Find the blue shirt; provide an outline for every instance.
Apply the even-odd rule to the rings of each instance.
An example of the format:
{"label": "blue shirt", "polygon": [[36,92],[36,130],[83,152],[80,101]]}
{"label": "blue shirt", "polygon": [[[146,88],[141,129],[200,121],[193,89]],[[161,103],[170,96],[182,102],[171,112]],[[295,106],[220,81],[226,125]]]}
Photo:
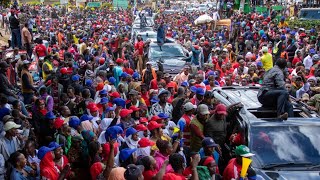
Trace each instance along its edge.
{"label": "blue shirt", "polygon": [[6,138],[4,138],[5,140],[6,146],[8,150],[8,152],[10,155],[16,151],[17,151],[17,150],[15,146],[15,144],[13,140],[10,140]]}
{"label": "blue shirt", "polygon": [[[13,169],[10,176],[10,180],[29,180],[34,179],[36,178],[29,177],[27,177],[29,176],[25,177],[22,172],[19,171],[15,168],[13,168]],[[24,169],[27,173],[31,173],[29,172],[33,169],[31,167],[27,166],[25,166]]]}

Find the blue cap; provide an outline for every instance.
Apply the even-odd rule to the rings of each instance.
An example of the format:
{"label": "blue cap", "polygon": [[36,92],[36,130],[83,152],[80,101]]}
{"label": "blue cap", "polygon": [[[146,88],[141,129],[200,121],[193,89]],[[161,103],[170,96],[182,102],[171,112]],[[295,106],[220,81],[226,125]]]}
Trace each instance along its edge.
{"label": "blue cap", "polygon": [[125,78],[129,75],[125,72],[124,72],[120,75],[121,78]]}
{"label": "blue cap", "polygon": [[120,98],[116,98],[114,99],[113,100],[113,104],[117,104],[115,105],[120,106],[123,108],[125,108],[126,103],[124,99]]}
{"label": "blue cap", "polygon": [[109,83],[114,84],[116,81],[117,80],[113,77],[111,77],[108,79]]}
{"label": "blue cap", "polygon": [[134,134],[138,132],[135,128],[131,127],[129,127],[126,131],[126,137],[127,137]]}
{"label": "blue cap", "polygon": [[45,147],[47,146],[43,146],[39,148],[38,151],[37,156],[41,161],[45,155],[46,154],[51,151],[53,150],[53,148]]}
{"label": "blue cap", "polygon": [[310,55],[311,54],[315,54],[316,53],[315,48],[314,50],[313,48],[309,50]]}
{"label": "blue cap", "polygon": [[290,28],[286,28],[286,32],[289,33],[291,29]]}
{"label": "blue cap", "polygon": [[150,101],[151,103],[155,103],[159,102],[159,98],[158,100],[157,97],[156,98],[155,96],[151,98]]}
{"label": "blue cap", "polygon": [[123,133],[123,129],[119,126],[111,126],[113,127],[109,127],[106,131],[105,134],[105,138],[108,142],[110,138],[113,139],[117,139],[118,134],[122,134]]}
{"label": "blue cap", "polygon": [[139,73],[138,72],[134,72],[132,76],[133,79],[138,79],[139,77]]}
{"label": "blue cap", "polygon": [[191,92],[196,93],[197,88],[195,86],[191,86],[190,89]]}
{"label": "blue cap", "polygon": [[185,81],[181,83],[181,87],[182,86],[186,87],[189,86],[188,82],[186,81]]}
{"label": "blue cap", "polygon": [[310,31],[310,33],[315,33],[316,32],[315,29],[312,28]]}
{"label": "blue cap", "polygon": [[127,148],[123,149],[120,151],[120,153],[119,157],[121,161],[126,161],[137,149],[138,148],[133,149]]}
{"label": "blue cap", "polygon": [[159,113],[158,116],[162,119],[168,119],[169,117],[167,114],[163,113]]}
{"label": "blue cap", "polygon": [[101,95],[107,95],[108,94],[107,90],[103,89],[98,93]]}
{"label": "blue cap", "polygon": [[82,121],[91,120],[93,119],[93,116],[87,114],[83,114],[80,118],[81,123]]}
{"label": "blue cap", "polygon": [[281,18],[281,21],[284,21],[285,19],[285,17],[283,15]]}
{"label": "blue cap", "polygon": [[217,147],[218,146],[211,137],[205,137],[202,141],[202,147]]}
{"label": "blue cap", "polygon": [[56,119],[56,117],[52,111],[51,111],[47,112],[47,114],[45,116],[46,119],[50,119],[51,120]]}
{"label": "blue cap", "polygon": [[286,38],[286,36],[285,35],[281,35],[280,39],[281,37],[281,40],[285,40]]}
{"label": "blue cap", "polygon": [[86,79],[85,84],[87,86],[91,86],[93,83],[94,82],[90,79]]}
{"label": "blue cap", "polygon": [[262,67],[263,65],[261,61],[259,61],[258,63],[257,61],[257,66]]}
{"label": "blue cap", "polygon": [[207,79],[202,82],[206,85],[209,85],[209,81]]}
{"label": "blue cap", "polygon": [[101,97],[100,104],[107,104],[108,102],[108,98],[107,97],[103,97],[102,99]]}
{"label": "blue cap", "polygon": [[213,71],[209,71],[208,74],[208,76],[213,75],[215,77],[216,77],[216,73]]}
{"label": "blue cap", "polygon": [[69,126],[75,129],[77,129],[78,125],[79,127],[81,122],[80,119],[76,116],[71,116],[69,120]]}
{"label": "blue cap", "polygon": [[290,32],[291,35],[295,35],[297,33],[293,30],[291,31]]}
{"label": "blue cap", "polygon": [[78,81],[80,78],[81,77],[77,74],[72,76],[72,81]]}
{"label": "blue cap", "polygon": [[197,88],[196,90],[196,94],[203,95],[205,94],[205,91],[201,88]]}
{"label": "blue cap", "polygon": [[51,142],[48,146],[50,149],[51,147],[53,151],[54,150],[62,146],[63,145],[60,145],[57,143],[53,141],[54,142]]}
{"label": "blue cap", "polygon": [[114,111],[116,109],[113,107],[107,107],[105,111],[105,112]]}

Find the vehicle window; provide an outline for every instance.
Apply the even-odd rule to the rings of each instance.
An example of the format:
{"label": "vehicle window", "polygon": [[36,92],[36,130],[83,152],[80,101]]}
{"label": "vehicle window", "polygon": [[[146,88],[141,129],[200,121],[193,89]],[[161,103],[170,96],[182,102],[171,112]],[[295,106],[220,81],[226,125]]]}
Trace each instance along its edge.
{"label": "vehicle window", "polygon": [[251,128],[250,137],[250,147],[255,155],[252,159],[256,159],[256,162],[262,163],[260,168],[269,164],[279,164],[295,162],[296,163],[309,163],[316,164],[320,162],[320,147],[318,133],[320,130],[320,126],[312,125],[299,126],[291,125],[293,126],[287,125],[289,126],[269,126],[271,127],[254,126]]}
{"label": "vehicle window", "polygon": [[161,51],[159,46],[152,46],[150,49],[150,58],[154,58],[169,57],[184,57],[184,53],[182,47],[175,45],[164,45],[166,46],[162,46]]}
{"label": "vehicle window", "polygon": [[320,19],[320,10],[301,10],[300,14],[300,18],[307,19]]}

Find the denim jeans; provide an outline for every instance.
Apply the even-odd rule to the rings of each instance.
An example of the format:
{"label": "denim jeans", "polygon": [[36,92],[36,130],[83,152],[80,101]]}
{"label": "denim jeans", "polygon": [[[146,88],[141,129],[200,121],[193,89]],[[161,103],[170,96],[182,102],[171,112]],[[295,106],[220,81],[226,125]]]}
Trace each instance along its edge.
{"label": "denim jeans", "polygon": [[[21,106],[21,110],[24,115],[29,117],[29,114],[25,107],[25,104],[21,101],[19,100],[19,101]],[[7,96],[8,101],[11,105],[14,101],[18,100],[18,99],[14,98],[16,97],[11,96]]]}
{"label": "denim jeans", "polygon": [[289,92],[288,94],[287,90],[277,89],[273,89],[275,90],[269,90],[265,92],[265,93],[258,97],[259,102],[264,106],[267,107],[275,107],[276,104],[277,110],[277,114],[280,115],[286,112],[287,112],[289,117],[293,117],[294,116],[293,111],[293,107],[289,100]]}
{"label": "denim jeans", "polygon": [[20,28],[16,29],[11,29],[12,39],[11,44],[12,48],[16,48],[14,47],[18,46],[20,50],[22,47],[21,37],[21,33]]}

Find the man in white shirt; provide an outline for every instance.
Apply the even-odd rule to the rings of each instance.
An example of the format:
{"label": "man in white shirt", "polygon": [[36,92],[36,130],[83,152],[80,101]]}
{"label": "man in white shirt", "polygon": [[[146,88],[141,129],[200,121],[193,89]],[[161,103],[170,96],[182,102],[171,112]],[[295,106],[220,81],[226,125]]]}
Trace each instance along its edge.
{"label": "man in white shirt", "polygon": [[305,67],[306,70],[310,70],[311,66],[313,65],[312,56],[316,54],[316,53],[315,49],[310,49],[309,51],[309,55],[304,58],[303,63]]}

